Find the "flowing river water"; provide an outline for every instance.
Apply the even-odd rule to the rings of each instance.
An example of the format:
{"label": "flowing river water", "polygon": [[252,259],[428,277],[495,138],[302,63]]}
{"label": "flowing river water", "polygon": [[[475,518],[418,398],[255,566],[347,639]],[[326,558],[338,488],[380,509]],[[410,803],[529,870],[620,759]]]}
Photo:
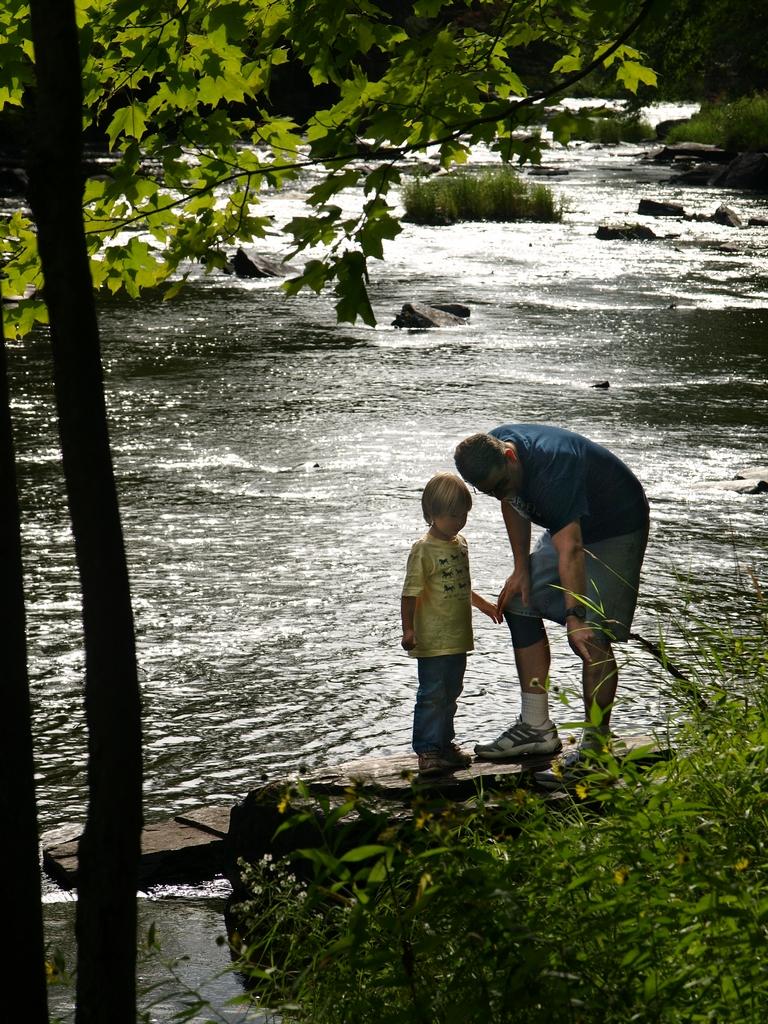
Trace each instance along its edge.
{"label": "flowing river water", "polygon": [[[635,629],[651,639],[663,632],[673,646],[682,605],[713,618],[734,601],[750,566],[765,583],[768,497],[739,495],[710,486],[743,466],[768,464],[768,228],[733,229],[696,221],[645,221],[662,237],[652,242],[599,241],[594,230],[604,222],[635,222],[641,197],[682,203],[689,213],[711,214],[724,201],[745,218],[768,217],[768,197],[669,185],[670,169],[642,160],[653,146],[581,146],[549,152],[544,164],[569,173],[546,181],[568,204],[563,224],[464,224],[436,229],[407,225],[372,271],[371,295],[379,327],[338,325],[327,295],[286,298],[276,282],[199,275],[177,300],[109,301],[100,310],[111,430],[134,601],[144,710],[146,819],[153,822],[202,804],[234,803],[258,784],[345,759],[409,750],[416,667],[399,648],[399,595],[408,548],[422,530],[419,489],[436,470],[452,468],[452,448],[465,435],[511,421],[545,421],[575,429],[612,448],[640,477],[650,498],[652,526]],[[13,403],[21,477],[40,824],[43,830],[83,821],[85,744],[78,592],[60,469],[46,340],[40,336],[11,349]],[[519,700],[506,628],[476,616],[476,642],[457,719],[457,738],[465,745],[494,736],[517,715]],[[623,653],[615,728],[620,732],[664,730],[676,713],[667,679],[645,651],[631,643]],[[494,597],[512,566],[497,503],[478,495],[466,528],[475,590]],[[389,323],[404,301],[466,303],[473,311],[466,327],[422,332],[395,330]],[[579,718],[578,664],[555,626],[553,680],[565,699],[558,720]],[[302,209],[304,182],[268,201],[281,223]],[[361,197],[352,191],[342,198],[352,209]],[[281,251],[276,237],[259,251]],[[65,926],[53,915],[55,937]]]}

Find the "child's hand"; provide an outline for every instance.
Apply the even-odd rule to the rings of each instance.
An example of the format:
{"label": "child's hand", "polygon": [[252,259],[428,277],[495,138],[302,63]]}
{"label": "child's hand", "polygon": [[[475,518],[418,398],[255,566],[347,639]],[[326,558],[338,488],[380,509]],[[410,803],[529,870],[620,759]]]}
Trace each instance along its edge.
{"label": "child's hand", "polygon": [[406,630],[403,634],[401,644],[404,650],[409,651],[416,647],[416,643],[415,634],[413,630]]}
{"label": "child's hand", "polygon": [[498,608],[496,604],[490,602],[483,598],[478,596],[474,603],[476,608],[493,620],[497,624],[503,622],[503,614]]}

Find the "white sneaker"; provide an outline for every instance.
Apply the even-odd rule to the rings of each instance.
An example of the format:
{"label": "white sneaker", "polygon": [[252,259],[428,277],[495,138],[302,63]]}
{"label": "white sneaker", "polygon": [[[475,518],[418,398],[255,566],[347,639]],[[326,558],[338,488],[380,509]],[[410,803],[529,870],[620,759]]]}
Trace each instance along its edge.
{"label": "white sneaker", "polygon": [[523,722],[519,717],[516,722],[493,742],[488,744],[477,744],[474,749],[478,759],[497,761],[512,760],[529,753],[545,754],[556,754],[562,747],[554,722],[548,721],[539,726],[533,726]]}

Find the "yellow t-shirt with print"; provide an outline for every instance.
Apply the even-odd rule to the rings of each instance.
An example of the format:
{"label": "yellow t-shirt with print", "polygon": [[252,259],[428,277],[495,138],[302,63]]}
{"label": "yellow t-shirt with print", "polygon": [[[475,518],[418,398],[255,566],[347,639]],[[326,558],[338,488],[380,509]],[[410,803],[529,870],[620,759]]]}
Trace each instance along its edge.
{"label": "yellow t-shirt with print", "polygon": [[467,542],[461,534],[451,541],[443,541],[426,534],[412,546],[408,559],[402,597],[417,597],[414,626],[416,645],[408,654],[413,657],[430,657],[467,652],[473,649],[471,586]]}

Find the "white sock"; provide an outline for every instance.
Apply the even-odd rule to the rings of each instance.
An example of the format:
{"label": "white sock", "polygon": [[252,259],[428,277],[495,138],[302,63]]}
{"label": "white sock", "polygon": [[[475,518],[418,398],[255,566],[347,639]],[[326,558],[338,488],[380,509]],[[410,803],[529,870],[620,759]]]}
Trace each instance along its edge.
{"label": "white sock", "polygon": [[522,690],[521,697],[521,718],[524,723],[534,726],[539,726],[549,721],[548,704],[548,695],[547,691],[528,692]]}

